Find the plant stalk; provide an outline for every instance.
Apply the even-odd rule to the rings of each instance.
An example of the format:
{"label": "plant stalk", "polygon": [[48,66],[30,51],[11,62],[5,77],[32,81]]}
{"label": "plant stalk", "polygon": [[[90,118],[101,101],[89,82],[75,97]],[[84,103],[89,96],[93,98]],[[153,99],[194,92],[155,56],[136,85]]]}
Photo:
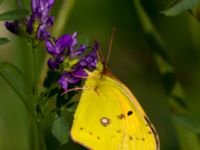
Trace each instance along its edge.
{"label": "plant stalk", "polygon": [[33,78],[33,95],[35,98],[36,100],[37,96],[37,84],[38,80],[37,67],[36,51],[36,49],[34,48],[32,49],[33,61],[33,75],[34,73]]}
{"label": "plant stalk", "polygon": [[[71,11],[73,7],[75,0],[63,0],[63,2],[61,5],[60,11],[58,13],[56,21],[54,25],[53,32],[52,34],[57,37],[58,36],[60,36],[63,30],[64,29],[68,19]],[[43,84],[45,78],[48,70],[47,62],[48,58],[48,54],[45,55],[44,61],[41,73],[40,72],[39,84],[38,82],[36,58],[36,53],[34,49],[33,51],[33,55],[34,73],[34,80],[33,93],[35,98],[37,98],[37,90],[40,91],[41,91]],[[34,148],[34,150],[46,150],[45,140],[42,122],[42,120],[37,120],[37,116],[36,114],[33,123],[35,131],[33,131],[34,141],[33,145],[35,145]]]}

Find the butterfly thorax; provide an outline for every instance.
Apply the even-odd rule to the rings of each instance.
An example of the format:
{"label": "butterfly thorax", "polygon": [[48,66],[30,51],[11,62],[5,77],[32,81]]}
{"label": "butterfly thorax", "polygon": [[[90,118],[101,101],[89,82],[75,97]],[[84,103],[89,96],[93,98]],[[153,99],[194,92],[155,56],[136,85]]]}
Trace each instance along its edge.
{"label": "butterfly thorax", "polygon": [[90,73],[89,74],[87,79],[86,79],[84,87],[87,89],[92,90],[94,90],[98,85],[99,80],[101,80],[101,72],[100,72],[97,70],[94,71]]}
{"label": "butterfly thorax", "polygon": [[85,87],[92,90],[96,89],[98,86],[100,81],[104,80],[104,76],[111,76],[108,74],[112,74],[111,73],[107,67],[105,67],[105,65],[100,61],[99,61],[96,68],[93,72],[89,72],[88,75],[88,77],[85,82]]}

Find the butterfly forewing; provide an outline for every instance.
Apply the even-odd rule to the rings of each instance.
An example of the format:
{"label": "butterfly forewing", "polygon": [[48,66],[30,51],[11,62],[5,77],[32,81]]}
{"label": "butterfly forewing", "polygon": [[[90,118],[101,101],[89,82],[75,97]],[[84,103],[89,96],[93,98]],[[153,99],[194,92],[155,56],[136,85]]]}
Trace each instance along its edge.
{"label": "butterfly forewing", "polygon": [[89,89],[82,92],[81,98],[74,116],[74,120],[71,132],[72,139],[77,142],[90,149],[97,150],[157,150],[157,146],[155,136],[155,131],[152,131],[152,127],[148,124],[151,124],[145,120],[144,112],[140,112],[142,111],[137,109],[139,104],[134,104],[135,99],[133,97],[121,84],[111,78],[107,76],[103,76],[99,79],[91,78],[87,78],[85,85]]}

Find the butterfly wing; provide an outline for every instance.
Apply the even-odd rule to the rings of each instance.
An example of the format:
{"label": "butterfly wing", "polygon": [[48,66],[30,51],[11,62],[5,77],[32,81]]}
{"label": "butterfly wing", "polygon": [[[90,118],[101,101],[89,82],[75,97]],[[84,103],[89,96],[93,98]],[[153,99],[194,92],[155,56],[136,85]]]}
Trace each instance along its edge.
{"label": "butterfly wing", "polygon": [[[141,106],[137,100],[128,88],[122,83],[114,77],[113,76],[109,77],[105,76],[105,77],[109,84],[114,86],[120,90],[128,99],[129,100],[124,101],[120,101],[122,102],[121,104],[126,112],[128,117],[124,120],[126,120],[126,132],[129,133],[133,133],[131,132],[135,129],[133,128],[138,128],[134,134],[135,135],[135,140],[142,141],[144,141],[141,143],[139,144],[138,149],[142,149],[142,148],[141,144],[142,145],[145,147],[143,149],[147,149],[158,150],[160,149],[160,143],[159,138],[155,129],[153,125],[149,119]],[[132,139],[132,136],[129,136],[130,139]],[[145,142],[146,139],[146,146],[143,142]],[[131,145],[134,144],[131,142],[132,143],[127,145]],[[131,109],[135,110],[133,111],[133,113]],[[140,135],[139,137],[136,135]],[[136,123],[136,125],[133,124]],[[130,141],[130,140],[128,141],[129,143]],[[135,149],[135,148],[136,147],[132,148]],[[148,131],[148,135],[147,133]]]}
{"label": "butterfly wing", "polygon": [[[87,78],[86,85],[89,89],[83,91],[81,98],[74,116],[74,120],[71,132],[71,135],[73,140],[90,149],[97,150],[148,150],[155,150],[159,149],[157,136],[155,131],[150,122],[145,115],[145,114],[141,107],[137,101],[134,97],[123,84],[107,76],[101,76],[103,77],[95,81],[95,78]],[[95,83],[94,87],[90,89],[89,87],[91,84],[89,83]]]}

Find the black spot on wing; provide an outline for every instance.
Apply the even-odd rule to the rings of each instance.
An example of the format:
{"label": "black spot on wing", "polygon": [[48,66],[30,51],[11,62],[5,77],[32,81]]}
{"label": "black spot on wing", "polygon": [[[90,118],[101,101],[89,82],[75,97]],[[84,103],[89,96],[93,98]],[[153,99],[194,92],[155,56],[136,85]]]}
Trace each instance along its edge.
{"label": "black spot on wing", "polygon": [[117,129],[117,133],[121,133],[121,132],[120,128],[118,131]]}
{"label": "black spot on wing", "polygon": [[127,114],[129,116],[131,116],[133,113],[133,111],[128,111]]}
{"label": "black spot on wing", "polygon": [[116,116],[120,119],[124,119],[125,117],[125,115],[123,114],[121,114]]}
{"label": "black spot on wing", "polygon": [[96,138],[98,140],[102,139],[100,137],[100,136],[94,134],[94,133],[90,131],[86,131],[88,130],[82,127],[78,128],[82,131],[80,132],[85,132],[91,136],[94,136],[94,139],[96,135]]}
{"label": "black spot on wing", "polygon": [[130,138],[128,139],[133,140],[133,137],[131,136],[128,137]]}
{"label": "black spot on wing", "polygon": [[136,137],[133,135],[134,136],[129,136],[129,140],[134,140],[141,141],[145,142],[145,138],[144,137],[138,138],[140,137]]}

